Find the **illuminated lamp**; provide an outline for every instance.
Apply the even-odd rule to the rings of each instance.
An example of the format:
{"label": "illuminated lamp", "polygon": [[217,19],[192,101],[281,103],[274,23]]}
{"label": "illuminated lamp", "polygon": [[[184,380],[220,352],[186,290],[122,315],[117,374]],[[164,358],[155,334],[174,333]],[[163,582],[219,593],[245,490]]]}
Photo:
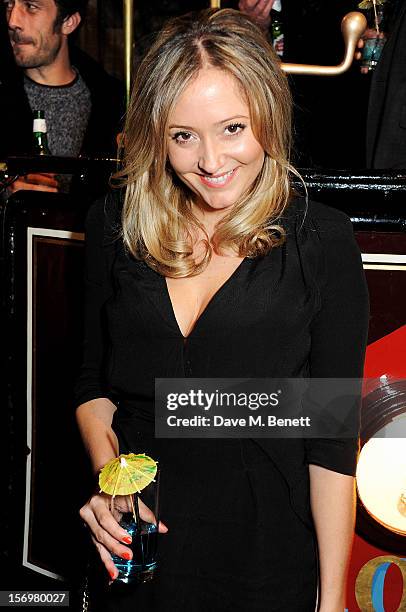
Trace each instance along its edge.
{"label": "illuminated lamp", "polygon": [[366,376],[374,376],[365,380],[361,413],[361,430],[360,434],[361,450],[356,473],[357,495],[357,533],[372,545],[396,554],[406,555],[406,378],[401,370],[405,368],[406,326],[368,347],[365,371]]}

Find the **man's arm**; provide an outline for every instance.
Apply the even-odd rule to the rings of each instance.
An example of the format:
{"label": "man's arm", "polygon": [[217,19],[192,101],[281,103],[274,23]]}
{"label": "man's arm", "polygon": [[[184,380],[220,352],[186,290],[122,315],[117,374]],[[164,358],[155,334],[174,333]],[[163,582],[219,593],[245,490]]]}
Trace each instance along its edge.
{"label": "man's arm", "polygon": [[19,190],[33,190],[51,192],[58,192],[58,184],[54,174],[31,173],[20,177],[9,186],[7,190],[9,194],[14,193]]}

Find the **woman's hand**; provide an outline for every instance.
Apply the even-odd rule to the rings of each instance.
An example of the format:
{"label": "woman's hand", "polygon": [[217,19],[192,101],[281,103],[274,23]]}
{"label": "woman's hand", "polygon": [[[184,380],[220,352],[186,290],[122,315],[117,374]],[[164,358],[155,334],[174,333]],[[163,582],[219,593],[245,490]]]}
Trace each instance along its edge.
{"label": "woman's hand", "polygon": [[[358,40],[357,45],[357,50],[354,55],[355,60],[359,61],[362,60],[363,52],[365,45],[365,41],[368,39],[380,38],[384,38],[385,34],[381,31],[378,36],[375,28],[368,28],[364,33],[362,37]],[[368,66],[361,66],[360,71],[365,74],[369,72]]]}
{"label": "woman's hand", "polygon": [[[117,496],[114,500],[114,516],[111,512],[110,507],[112,497],[103,493],[98,493],[91,496],[87,503],[80,509],[79,513],[82,519],[89,528],[91,532],[91,538],[97,549],[101,559],[111,578],[113,580],[118,576],[118,571],[111,557],[111,553],[127,560],[132,559],[132,550],[126,545],[131,544],[132,539],[128,532],[120,526],[118,522],[123,512],[129,512],[131,509],[127,496]],[[147,522],[154,522],[155,518],[153,512],[139,499],[139,509],[140,517]],[[159,533],[166,533],[168,529],[160,520],[158,528]]]}

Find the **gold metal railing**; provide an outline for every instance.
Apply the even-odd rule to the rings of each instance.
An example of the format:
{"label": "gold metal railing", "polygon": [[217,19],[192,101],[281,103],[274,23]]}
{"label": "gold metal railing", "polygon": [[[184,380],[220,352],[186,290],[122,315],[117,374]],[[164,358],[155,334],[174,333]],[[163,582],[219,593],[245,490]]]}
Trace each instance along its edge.
{"label": "gold metal railing", "polygon": [[335,66],[312,65],[308,64],[282,63],[282,69],[286,72],[292,74],[310,75],[331,76],[339,75],[349,69],[353,61],[357,43],[366,29],[367,24],[365,16],[358,12],[350,12],[343,17],[341,24],[341,29],[344,41],[345,47],[344,59],[341,63]]}
{"label": "gold metal railing", "polygon": [[[281,66],[284,71],[291,74],[330,76],[338,75],[348,70],[353,61],[357,43],[366,29],[366,19],[364,15],[358,12],[351,12],[344,16],[341,24],[341,28],[345,46],[344,58],[342,62],[335,66],[312,65],[308,64],[282,63]],[[127,106],[129,101],[131,84],[133,56],[133,30],[134,8],[134,0],[123,0],[124,26],[125,43],[124,48],[125,76]],[[210,0],[210,4],[212,8],[221,8],[221,0]]]}
{"label": "gold metal railing", "polygon": [[130,96],[132,72],[133,56],[133,34],[134,12],[134,5],[133,0],[123,0],[123,11],[124,33],[124,54],[125,76],[126,98],[126,106],[128,107]]}

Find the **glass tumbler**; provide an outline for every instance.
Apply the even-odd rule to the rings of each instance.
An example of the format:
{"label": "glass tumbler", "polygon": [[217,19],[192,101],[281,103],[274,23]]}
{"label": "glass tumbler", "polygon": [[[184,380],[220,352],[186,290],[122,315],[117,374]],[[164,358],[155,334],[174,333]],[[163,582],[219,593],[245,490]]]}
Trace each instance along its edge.
{"label": "glass tumbler", "polygon": [[145,487],[141,492],[126,496],[128,511],[120,513],[119,524],[132,536],[132,543],[128,545],[132,552],[132,560],[127,560],[115,555],[111,555],[119,573],[114,582],[127,584],[137,582],[147,582],[152,580],[157,567],[158,534],[159,516],[159,494],[161,470],[158,466],[155,480]]}

